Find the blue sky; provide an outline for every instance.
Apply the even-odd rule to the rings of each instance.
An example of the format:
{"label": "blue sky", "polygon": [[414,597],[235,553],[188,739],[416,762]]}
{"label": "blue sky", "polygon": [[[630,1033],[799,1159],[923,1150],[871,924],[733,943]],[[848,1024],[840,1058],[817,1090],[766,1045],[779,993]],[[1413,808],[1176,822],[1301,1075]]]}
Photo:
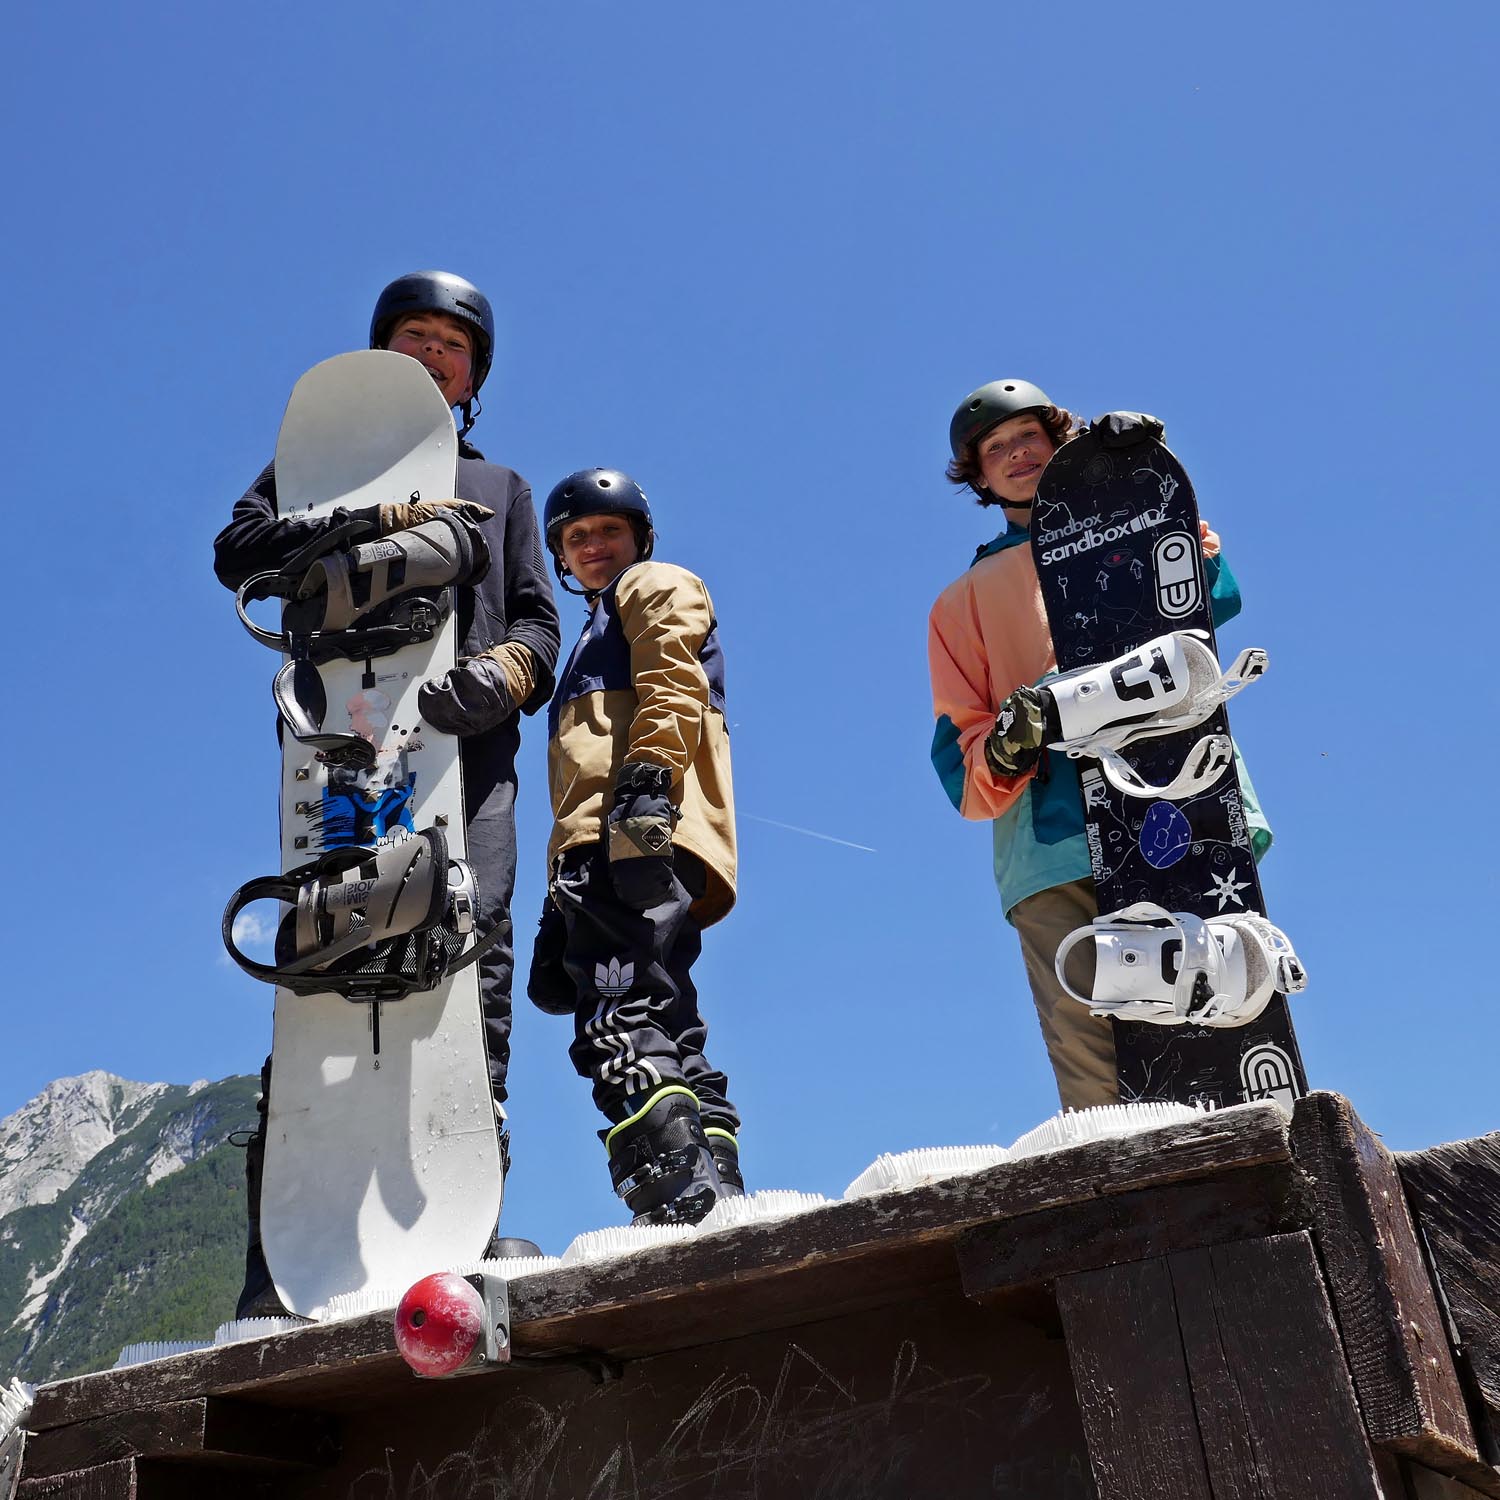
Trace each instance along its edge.
{"label": "blue sky", "polygon": [[[741,906],[707,941],[700,976],[712,1046],[744,1111],[750,1183],[836,1193],[879,1152],[926,1144],[1011,1140],[1056,1108],[1018,954],[989,879],[988,828],[957,819],[927,764],[926,608],[996,526],[941,480],[951,408],[981,381],[1020,374],[1084,414],[1125,406],[1159,413],[1240,578],[1247,606],[1220,644],[1268,648],[1271,673],[1234,705],[1234,726],[1279,839],[1261,870],[1273,917],[1291,933],[1312,975],[1295,1015],[1313,1083],[1343,1091],[1396,1148],[1493,1130],[1500,1009],[1488,935],[1494,927],[1492,600],[1495,545],[1495,218],[1484,155],[1493,138],[1494,7],[1300,6],[980,7],[955,3],[432,7],[332,0],[319,5],[20,8],[9,21],[7,359],[11,850],[5,876],[9,949],[0,1115],[58,1076],[99,1066],[138,1079],[185,1081],[257,1068],[270,1038],[270,993],[221,961],[218,918],[229,891],[276,861],[276,759],[266,653],[244,635],[210,570],[210,540],[271,451],[286,394],[303,368],[362,342],[373,296],[395,274],[429,264],[463,271],[495,301],[501,338],[475,439],[544,492],[569,469],[596,463],[627,468],[652,496],[664,555],[708,579],[726,643],[742,847]],[[566,1061],[568,1025],[518,1004],[508,1225],[557,1251],[582,1228],[617,1221],[586,1089]],[[541,897],[546,826],[542,730],[533,720],[523,749],[517,930],[524,951]]]}

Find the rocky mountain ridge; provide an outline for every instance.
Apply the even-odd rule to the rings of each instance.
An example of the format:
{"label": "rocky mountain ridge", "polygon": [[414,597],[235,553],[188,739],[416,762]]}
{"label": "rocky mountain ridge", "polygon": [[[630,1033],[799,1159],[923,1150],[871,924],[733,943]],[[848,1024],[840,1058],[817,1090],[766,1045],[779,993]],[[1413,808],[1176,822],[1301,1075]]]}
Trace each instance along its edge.
{"label": "rocky mountain ridge", "polygon": [[151,1338],[200,1336],[231,1315],[243,1257],[243,1158],[226,1137],[253,1124],[257,1079],[248,1076],[182,1085],[134,1082],[97,1070],[55,1081],[0,1123],[0,1370],[37,1380],[109,1364],[122,1343]]}

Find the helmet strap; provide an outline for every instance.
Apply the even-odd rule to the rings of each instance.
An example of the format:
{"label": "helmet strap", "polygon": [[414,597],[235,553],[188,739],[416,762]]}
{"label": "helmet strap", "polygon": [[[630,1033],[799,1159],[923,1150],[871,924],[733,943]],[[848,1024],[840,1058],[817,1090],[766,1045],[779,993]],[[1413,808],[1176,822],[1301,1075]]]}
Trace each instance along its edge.
{"label": "helmet strap", "polygon": [[457,436],[462,439],[469,433],[484,408],[476,395],[471,397],[460,405],[460,409],[463,419],[463,424],[459,430]]}

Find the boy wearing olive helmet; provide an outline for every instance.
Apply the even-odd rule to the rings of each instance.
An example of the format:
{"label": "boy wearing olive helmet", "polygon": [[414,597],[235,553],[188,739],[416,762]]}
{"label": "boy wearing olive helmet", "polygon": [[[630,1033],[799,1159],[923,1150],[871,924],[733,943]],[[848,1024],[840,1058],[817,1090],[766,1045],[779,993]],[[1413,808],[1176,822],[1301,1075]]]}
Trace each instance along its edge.
{"label": "boy wearing olive helmet", "polygon": [[[1063,1107],[1077,1109],[1119,1102],[1112,1026],[1067,996],[1057,981],[1053,961],[1062,939],[1098,916],[1076,767],[1064,755],[1044,748],[1042,717],[1030,687],[1058,670],[1030,544],[1030,514],[1040,478],[1053,452],[1081,428],[1076,418],[1026,380],[1001,380],[981,387],[962,401],[950,422],[950,482],[971,489],[982,507],[1000,506],[1007,524],[1001,534],[979,548],[968,570],[939,596],[929,616],[928,644],[935,719],[932,760],[949,798],[964,818],[992,821],[995,877],[1006,916],[1018,933],[1028,979]],[[1216,626],[1239,613],[1238,585],[1220,555],[1219,538],[1203,523],[1203,546]],[[1258,856],[1271,837],[1244,777],[1246,812]],[[1116,420],[1142,425],[1149,436],[1161,436],[1161,424],[1151,417],[1121,412]],[[1079,969],[1092,965],[1092,951],[1085,944],[1078,952]],[[1079,975],[1086,994],[1093,975]]]}

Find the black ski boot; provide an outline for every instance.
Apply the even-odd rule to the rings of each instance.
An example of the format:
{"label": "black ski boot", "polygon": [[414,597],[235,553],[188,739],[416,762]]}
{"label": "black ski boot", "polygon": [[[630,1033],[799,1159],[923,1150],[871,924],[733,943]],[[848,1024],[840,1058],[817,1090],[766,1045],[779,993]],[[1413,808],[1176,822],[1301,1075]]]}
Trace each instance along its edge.
{"label": "black ski boot", "polygon": [[265,1149],[265,1095],[263,1091],[257,1104],[261,1114],[257,1126],[242,1143],[238,1138],[239,1132],[230,1137],[230,1143],[246,1149],[247,1241],[244,1284],[237,1303],[235,1318],[286,1317],[291,1315],[278,1296],[265,1259],[260,1232],[261,1191]]}
{"label": "black ski boot", "polygon": [[624,1121],[605,1134],[612,1185],[632,1213],[635,1224],[694,1224],[703,1219],[724,1188],[700,1119],[697,1097],[683,1085],[667,1085],[654,1093]]}
{"label": "black ski boot", "polygon": [[705,1133],[721,1182],[720,1197],[742,1197],[745,1191],[739,1158],[739,1145],[736,1135],[721,1127],[706,1127]]}

